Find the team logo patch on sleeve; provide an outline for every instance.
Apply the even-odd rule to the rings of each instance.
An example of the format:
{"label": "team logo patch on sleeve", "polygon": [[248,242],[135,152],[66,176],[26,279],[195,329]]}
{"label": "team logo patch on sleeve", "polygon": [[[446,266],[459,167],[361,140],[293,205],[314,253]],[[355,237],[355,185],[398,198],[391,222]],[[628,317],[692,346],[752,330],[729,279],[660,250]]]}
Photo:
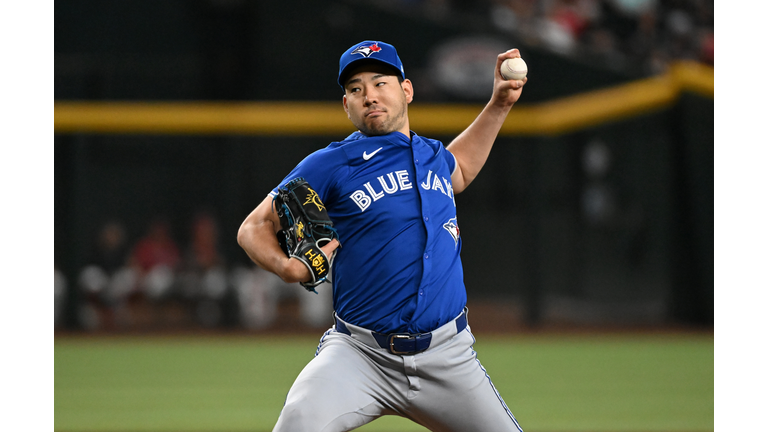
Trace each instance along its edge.
{"label": "team logo patch on sleeve", "polygon": [[458,246],[458,242],[460,238],[460,232],[459,228],[457,224],[457,218],[454,217],[444,224],[443,223],[443,228],[451,235],[454,240],[456,249]]}

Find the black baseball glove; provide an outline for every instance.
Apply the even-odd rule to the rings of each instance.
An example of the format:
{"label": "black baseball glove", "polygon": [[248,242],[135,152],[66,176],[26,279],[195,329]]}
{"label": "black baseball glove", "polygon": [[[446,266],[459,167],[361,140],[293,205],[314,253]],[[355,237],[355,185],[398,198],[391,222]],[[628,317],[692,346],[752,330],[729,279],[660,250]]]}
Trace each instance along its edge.
{"label": "black baseball glove", "polygon": [[330,260],[320,248],[332,240],[339,238],[325,207],[317,193],[312,189],[304,178],[300,177],[291,181],[279,189],[274,199],[274,207],[277,211],[282,230],[278,234],[278,239],[282,248],[288,257],[296,258],[306,265],[312,276],[312,281],[300,283],[309,291],[316,292],[314,288],[322,283],[327,282],[334,253]]}

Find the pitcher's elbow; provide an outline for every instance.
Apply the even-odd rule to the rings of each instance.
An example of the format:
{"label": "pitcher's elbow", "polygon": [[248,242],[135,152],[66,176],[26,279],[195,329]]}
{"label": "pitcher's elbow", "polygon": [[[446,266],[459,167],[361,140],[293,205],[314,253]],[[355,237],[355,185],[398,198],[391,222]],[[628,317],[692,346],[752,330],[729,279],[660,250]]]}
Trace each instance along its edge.
{"label": "pitcher's elbow", "polygon": [[237,241],[241,248],[244,248],[244,246],[247,236],[247,231],[243,224],[238,230],[237,235]]}

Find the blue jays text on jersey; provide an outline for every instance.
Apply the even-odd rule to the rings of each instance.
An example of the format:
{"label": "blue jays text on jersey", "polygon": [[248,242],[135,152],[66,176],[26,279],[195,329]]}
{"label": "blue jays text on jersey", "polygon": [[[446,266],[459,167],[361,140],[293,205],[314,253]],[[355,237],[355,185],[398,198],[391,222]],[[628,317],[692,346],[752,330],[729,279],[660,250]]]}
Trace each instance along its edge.
{"label": "blue jays text on jersey", "polygon": [[341,320],[382,333],[405,332],[415,333],[431,331],[453,319],[460,314],[466,303],[466,293],[460,256],[461,244],[451,177],[457,161],[441,142],[412,134],[410,138],[399,132],[369,137],[357,131],[341,142],[336,142],[307,156],[282,182],[280,186],[297,177],[304,177],[320,196],[339,234],[342,247],[337,250],[332,269],[334,308]]}

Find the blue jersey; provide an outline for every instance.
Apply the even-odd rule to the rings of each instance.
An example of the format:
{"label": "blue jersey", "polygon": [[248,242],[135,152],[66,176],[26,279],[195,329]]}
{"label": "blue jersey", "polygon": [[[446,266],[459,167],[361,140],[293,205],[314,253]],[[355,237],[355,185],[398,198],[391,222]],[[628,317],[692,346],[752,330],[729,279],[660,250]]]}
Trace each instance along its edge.
{"label": "blue jersey", "polygon": [[280,186],[297,177],[304,177],[321,198],[338,233],[342,247],[337,250],[332,269],[334,308],[341,320],[382,333],[405,332],[415,333],[431,331],[455,318],[467,303],[460,254],[461,246],[451,176],[456,166],[456,159],[440,142],[413,134],[411,139],[399,132],[371,138],[357,131],[341,142],[336,142],[307,156],[283,181]]}

